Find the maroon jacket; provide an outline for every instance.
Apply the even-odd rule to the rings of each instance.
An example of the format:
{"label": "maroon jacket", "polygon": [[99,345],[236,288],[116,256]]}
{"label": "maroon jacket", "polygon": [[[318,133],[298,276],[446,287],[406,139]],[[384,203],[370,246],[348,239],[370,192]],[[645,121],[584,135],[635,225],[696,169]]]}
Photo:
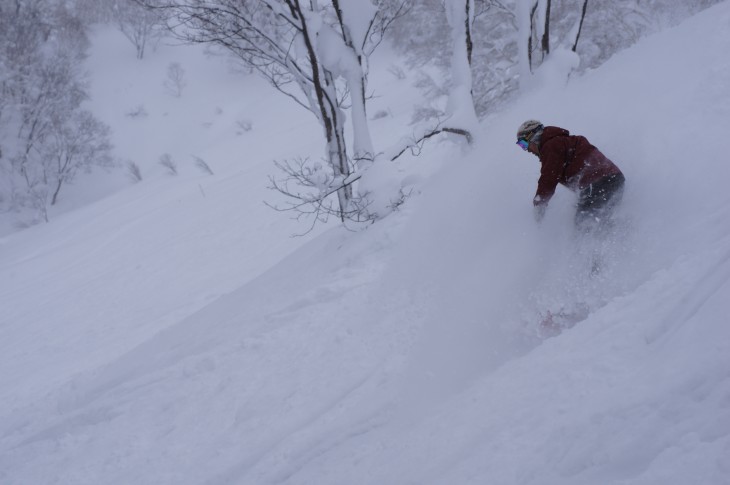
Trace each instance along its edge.
{"label": "maroon jacket", "polygon": [[618,167],[604,155],[583,136],[571,136],[568,130],[553,126],[545,126],[540,140],[539,157],[542,165],[541,172],[535,197],[533,201],[536,206],[546,204],[554,194],[558,183],[563,185],[574,191],[582,190],[606,176],[622,173]]}

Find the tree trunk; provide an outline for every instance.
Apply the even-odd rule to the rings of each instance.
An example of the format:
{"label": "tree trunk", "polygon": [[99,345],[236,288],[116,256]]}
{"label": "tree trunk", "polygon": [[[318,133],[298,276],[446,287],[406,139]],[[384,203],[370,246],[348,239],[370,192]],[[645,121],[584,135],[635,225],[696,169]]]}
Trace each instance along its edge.
{"label": "tree trunk", "polygon": [[582,28],[586,13],[587,9],[588,0],[584,0],[583,6],[578,29],[573,47],[572,48],[572,52],[576,52],[577,47]]}
{"label": "tree trunk", "polygon": [[52,206],[56,204],[59,192],[60,192],[62,185],[63,181],[59,179],[57,183],[57,185],[52,197],[51,204]]}
{"label": "tree trunk", "polygon": [[538,2],[536,0],[531,9],[530,8],[529,23],[530,27],[528,35],[528,46],[527,51],[529,71],[531,73],[533,72],[532,65],[533,37],[533,33],[535,30],[534,23],[534,19],[538,6]]}
{"label": "tree trunk", "polygon": [[544,25],[544,29],[542,39],[542,53],[543,59],[549,55],[550,49],[549,32],[550,18],[551,4],[551,0],[547,0],[545,14]]}
{"label": "tree trunk", "polygon": [[[326,140],[328,162],[332,167],[336,177],[344,180],[351,173],[347,158],[343,129],[337,101],[334,83],[331,74],[321,67],[310,35],[305,16],[302,11],[298,0],[292,5],[296,8],[302,27],[302,36],[309,59],[312,71],[312,82],[319,109],[319,116],[324,129]],[[348,185],[337,190],[338,195],[340,218],[344,222],[352,195],[352,188]]]}
{"label": "tree trunk", "polygon": [[471,24],[472,14],[471,1],[467,0],[465,2],[465,14],[464,27],[466,35],[466,45],[467,61],[470,68],[472,65],[472,59],[473,45],[471,33]]}
{"label": "tree trunk", "polygon": [[470,132],[475,129],[478,122],[472,94],[471,52],[473,47],[471,39],[471,24],[473,8],[473,0],[449,0],[445,6],[447,18],[451,31],[452,46],[451,69],[451,89],[446,109],[451,117],[449,124]]}
{"label": "tree trunk", "polygon": [[345,20],[339,0],[333,0],[332,3],[335,9],[345,45],[350,49],[359,67],[359,71],[348,70],[346,80],[350,90],[353,131],[353,152],[354,158],[360,169],[374,158],[374,150],[367,120],[366,107],[366,77],[363,65],[363,54],[360,46],[365,39],[354,39],[352,34]]}
{"label": "tree trunk", "polygon": [[374,151],[368,123],[366,111],[365,88],[365,82],[364,75],[358,75],[354,73],[348,83],[350,85],[353,132],[353,154],[358,165],[366,165],[372,161],[374,157]]}
{"label": "tree trunk", "polygon": [[[324,77],[327,82],[323,88],[326,107],[326,115],[329,119],[329,132],[326,132],[328,151],[328,157],[331,164],[335,171],[335,176],[343,181],[352,173],[347,154],[344,132],[344,118],[336,102],[336,92],[333,78],[331,73],[324,71]],[[350,202],[353,197],[352,185],[347,185],[338,190],[338,196],[340,207],[340,218],[344,223],[345,215],[349,212],[350,206]]]}

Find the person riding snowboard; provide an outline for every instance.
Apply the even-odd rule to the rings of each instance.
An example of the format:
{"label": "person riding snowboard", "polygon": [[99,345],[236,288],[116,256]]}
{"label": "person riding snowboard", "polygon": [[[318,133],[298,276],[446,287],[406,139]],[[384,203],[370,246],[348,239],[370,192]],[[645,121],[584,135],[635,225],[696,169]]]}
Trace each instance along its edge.
{"label": "person riding snowboard", "polygon": [[541,221],[544,216],[548,203],[554,194],[558,183],[579,194],[575,220],[576,227],[586,231],[596,227],[603,227],[610,218],[613,210],[621,200],[625,179],[620,169],[583,136],[571,135],[568,130],[554,126],[545,126],[538,120],[528,120],[521,124],[517,132],[517,144],[524,150],[528,151],[538,157],[542,166],[536,193],[533,201],[536,221]]}

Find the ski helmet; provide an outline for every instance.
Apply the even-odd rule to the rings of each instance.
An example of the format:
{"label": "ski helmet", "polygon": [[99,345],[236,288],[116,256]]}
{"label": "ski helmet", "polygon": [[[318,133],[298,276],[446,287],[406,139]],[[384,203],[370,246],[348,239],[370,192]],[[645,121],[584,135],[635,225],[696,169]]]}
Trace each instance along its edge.
{"label": "ski helmet", "polygon": [[543,125],[540,121],[532,119],[524,122],[519,126],[517,133],[517,139],[523,138],[529,141],[532,137],[534,133],[542,131]]}

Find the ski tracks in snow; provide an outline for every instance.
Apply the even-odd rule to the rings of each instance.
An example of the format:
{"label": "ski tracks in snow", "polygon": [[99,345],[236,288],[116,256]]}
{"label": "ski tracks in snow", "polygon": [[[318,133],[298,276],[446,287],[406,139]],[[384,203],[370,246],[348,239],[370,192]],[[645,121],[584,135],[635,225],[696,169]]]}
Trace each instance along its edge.
{"label": "ski tracks in snow", "polygon": [[[0,446],[0,481],[24,477],[47,481],[43,471],[53,471],[57,483],[99,483],[102,473],[105,483],[236,483],[255,484],[284,482],[340,444],[367,434],[385,421],[391,389],[387,384],[393,343],[380,338],[381,325],[391,325],[388,305],[377,307],[378,315],[360,310],[363,305],[370,309],[378,295],[377,280],[383,268],[377,256],[371,260],[366,253],[356,265],[325,268],[316,275],[294,275],[290,287],[282,287],[279,278],[252,283],[258,290],[242,294],[253,301],[248,310],[240,314],[241,301],[233,294],[165,331],[105,367],[75,378],[37,402],[2,418]],[[187,461],[184,456],[206,457],[203,464]],[[155,453],[157,464],[151,468],[147,457]],[[96,471],[84,476],[83,469]]]}

